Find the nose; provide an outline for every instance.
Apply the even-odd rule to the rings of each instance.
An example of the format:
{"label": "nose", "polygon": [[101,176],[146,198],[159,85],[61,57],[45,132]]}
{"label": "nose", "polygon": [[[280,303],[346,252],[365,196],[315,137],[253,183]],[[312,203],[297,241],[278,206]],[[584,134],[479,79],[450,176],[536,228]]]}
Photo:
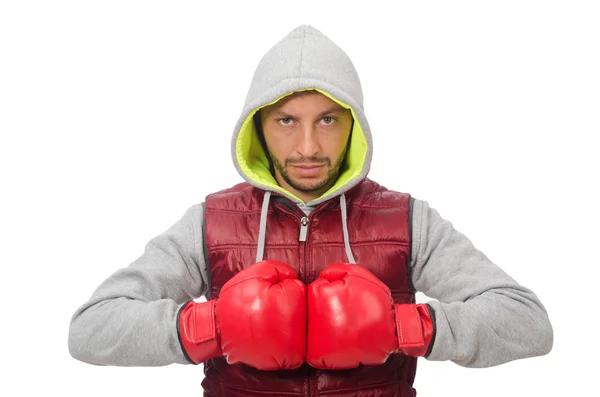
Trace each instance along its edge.
{"label": "nose", "polygon": [[318,139],[317,132],[315,126],[311,125],[304,125],[300,133],[300,139],[297,146],[297,151],[301,156],[305,158],[309,158],[318,154],[320,150],[320,145]]}

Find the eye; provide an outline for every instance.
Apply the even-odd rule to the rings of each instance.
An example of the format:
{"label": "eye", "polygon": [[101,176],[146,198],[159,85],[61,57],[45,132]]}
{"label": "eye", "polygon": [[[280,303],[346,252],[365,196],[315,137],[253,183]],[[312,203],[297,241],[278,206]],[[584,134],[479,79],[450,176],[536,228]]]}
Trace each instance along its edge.
{"label": "eye", "polygon": [[322,123],[325,125],[331,125],[336,120],[333,117],[327,116],[323,118],[322,119]]}
{"label": "eye", "polygon": [[293,120],[291,118],[287,117],[286,118],[282,118],[277,120],[278,123],[283,126],[287,126],[291,125]]}

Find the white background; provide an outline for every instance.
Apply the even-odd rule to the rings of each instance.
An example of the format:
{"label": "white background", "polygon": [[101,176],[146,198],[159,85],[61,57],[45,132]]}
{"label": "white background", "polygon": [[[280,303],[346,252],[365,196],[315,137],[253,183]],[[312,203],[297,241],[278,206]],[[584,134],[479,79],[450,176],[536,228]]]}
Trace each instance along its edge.
{"label": "white background", "polygon": [[118,1],[4,1],[0,7],[0,96],[1,248],[1,395],[124,396],[201,395],[202,367],[175,365],[157,368],[123,368],[91,366],[72,359],[67,350],[69,318],[107,276],[141,256],[145,243],[177,221],[190,206],[203,200],[206,194],[242,181],[232,165],[228,146],[254,70],[263,53],[299,24],[310,23],[348,52],[362,79],[366,111],[374,138],[374,157],[370,177],[387,187],[426,200],[492,260],[522,284],[534,290],[548,309],[556,337],[551,354],[485,369],[467,369],[450,362],[429,362],[421,358],[415,384],[420,396],[598,396],[598,306],[596,302],[599,233],[598,138],[600,131],[600,13],[597,1],[423,1],[384,6],[374,1],[230,2]]}

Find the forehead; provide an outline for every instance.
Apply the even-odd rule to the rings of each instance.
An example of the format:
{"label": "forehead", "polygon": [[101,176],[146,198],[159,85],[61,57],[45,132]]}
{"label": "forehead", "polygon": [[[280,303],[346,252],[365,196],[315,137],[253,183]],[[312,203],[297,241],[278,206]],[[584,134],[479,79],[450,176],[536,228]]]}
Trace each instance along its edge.
{"label": "forehead", "polygon": [[278,110],[283,111],[289,111],[316,110],[320,111],[327,110],[345,110],[344,108],[326,96],[315,90],[310,90],[308,91],[296,92],[285,97],[273,104],[267,106],[263,109],[268,113]]}

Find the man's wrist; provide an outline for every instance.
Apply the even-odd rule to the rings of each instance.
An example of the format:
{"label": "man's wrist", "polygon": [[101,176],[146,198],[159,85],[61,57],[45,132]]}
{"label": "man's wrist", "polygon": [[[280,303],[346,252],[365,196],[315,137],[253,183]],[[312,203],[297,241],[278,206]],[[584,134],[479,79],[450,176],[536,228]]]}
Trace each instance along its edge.
{"label": "man's wrist", "polygon": [[177,323],[179,340],[184,354],[190,363],[198,364],[212,358],[222,355],[222,352],[218,340],[215,311],[216,300],[198,303],[190,301],[183,305],[178,314]]}
{"label": "man's wrist", "polygon": [[398,346],[398,351],[402,354],[419,357],[428,354],[434,336],[435,326],[429,305],[425,304],[394,304],[394,308]]}

